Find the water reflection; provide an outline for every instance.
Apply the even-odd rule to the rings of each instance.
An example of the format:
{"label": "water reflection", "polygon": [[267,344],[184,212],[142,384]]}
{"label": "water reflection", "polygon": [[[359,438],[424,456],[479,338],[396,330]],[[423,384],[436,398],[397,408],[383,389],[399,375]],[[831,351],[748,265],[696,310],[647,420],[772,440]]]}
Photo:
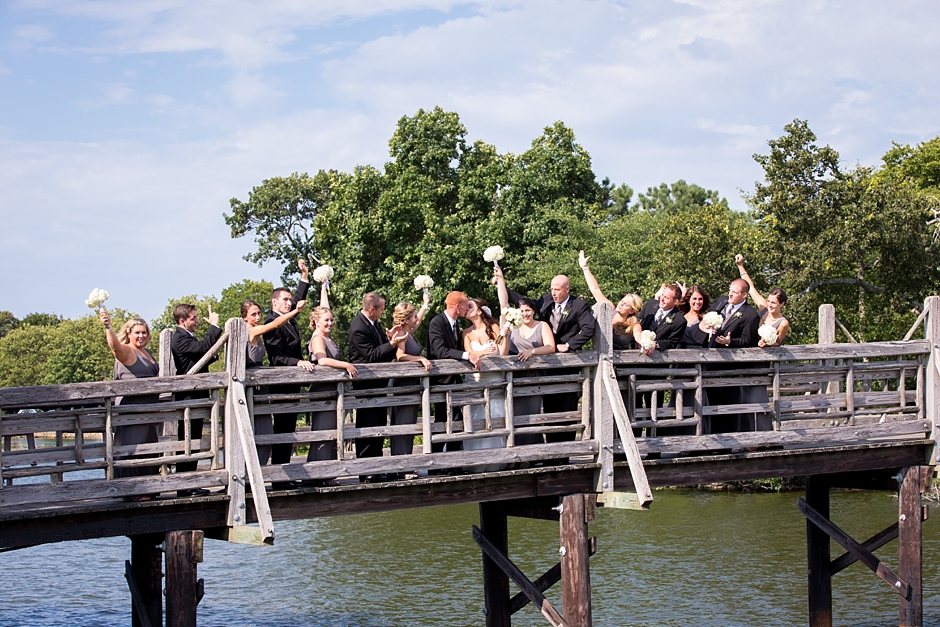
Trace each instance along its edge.
{"label": "water reflection", "polygon": [[[198,611],[201,626],[390,627],[421,625],[471,626],[483,624],[480,554],[472,540],[470,526],[478,523],[476,505],[278,523],[278,545],[262,549],[207,540],[199,575],[206,579],[206,595]],[[677,626],[806,625],[805,522],[796,509],[797,494],[733,494],[669,489],[657,492],[652,512],[600,510],[590,532],[598,537],[598,551],[591,564],[595,625]],[[123,575],[123,560],[129,556],[129,541],[119,538],[36,547],[0,555],[0,625],[44,626],[66,624],[97,626],[129,624],[129,599]],[[897,625],[897,595],[857,563],[834,579],[834,624],[852,627]],[[861,540],[893,523],[898,504],[891,494],[872,492],[834,492],[832,518]],[[511,557],[533,578],[558,561],[558,523],[510,519]],[[940,625],[937,561],[940,539],[932,522],[925,523],[925,625]],[[543,626],[545,620],[530,606],[513,617],[514,626]],[[892,567],[897,565],[896,542],[876,552]],[[560,604],[560,590],[554,589],[548,597]]]}

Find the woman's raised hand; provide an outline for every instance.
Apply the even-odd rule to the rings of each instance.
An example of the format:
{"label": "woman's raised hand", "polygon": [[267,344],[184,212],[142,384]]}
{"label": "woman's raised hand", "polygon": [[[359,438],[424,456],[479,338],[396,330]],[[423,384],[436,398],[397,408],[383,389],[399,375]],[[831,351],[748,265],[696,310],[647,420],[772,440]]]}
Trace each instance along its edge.
{"label": "woman's raised hand", "polygon": [[298,311],[302,310],[306,305],[306,300],[299,300],[301,301],[297,301],[295,308]]}
{"label": "woman's raised hand", "polygon": [[99,318],[103,324],[105,328],[109,329],[111,326],[111,320],[109,314],[103,306],[99,311]]}
{"label": "woman's raised hand", "polygon": [[588,264],[590,257],[584,255],[584,251],[580,249],[578,260],[579,264],[582,269],[588,269]]}
{"label": "woman's raised hand", "polygon": [[743,264],[743,255],[739,254],[736,254],[734,259],[734,263],[738,266],[742,266]]}

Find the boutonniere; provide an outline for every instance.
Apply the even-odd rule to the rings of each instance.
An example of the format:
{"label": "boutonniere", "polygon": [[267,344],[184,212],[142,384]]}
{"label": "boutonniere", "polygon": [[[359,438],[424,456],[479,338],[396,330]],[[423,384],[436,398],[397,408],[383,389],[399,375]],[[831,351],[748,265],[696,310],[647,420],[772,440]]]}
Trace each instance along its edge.
{"label": "boutonniere", "polygon": [[562,318],[564,319],[568,317],[569,312],[567,309],[563,309],[562,312]]}
{"label": "boutonniere", "polygon": [[669,316],[665,318],[665,323],[667,324],[671,324],[674,322],[674,318],[673,316]]}
{"label": "boutonniere", "polygon": [[742,312],[739,311],[734,314],[734,317],[739,319],[742,318]]}

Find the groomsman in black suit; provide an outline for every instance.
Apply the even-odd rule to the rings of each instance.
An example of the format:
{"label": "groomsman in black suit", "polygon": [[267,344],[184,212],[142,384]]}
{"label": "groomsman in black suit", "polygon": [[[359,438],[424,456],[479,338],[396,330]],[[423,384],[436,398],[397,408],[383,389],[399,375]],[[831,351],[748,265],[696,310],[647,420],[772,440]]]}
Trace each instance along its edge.
{"label": "groomsman in black suit", "polygon": [[[381,363],[395,361],[398,346],[407,339],[407,334],[400,333],[400,325],[386,332],[381,324],[380,319],[385,309],[385,299],[374,291],[363,296],[362,307],[349,326],[349,362],[358,364]],[[356,427],[360,428],[386,426],[386,408],[359,408],[356,413]],[[382,455],[383,437],[364,438],[360,437],[355,442],[357,458],[376,457]],[[355,380],[353,389],[368,389],[386,386],[386,380]]]}
{"label": "groomsman in black suit", "polygon": [[[710,310],[721,314],[724,321],[721,328],[714,334],[709,343],[709,348],[741,348],[756,347],[759,340],[758,331],[760,320],[758,313],[746,301],[750,285],[742,279],[734,279],[730,285],[728,295],[719,297],[713,304]],[[730,387],[728,388],[709,388],[709,403],[713,405],[740,403],[742,398],[742,387]],[[734,432],[738,425],[738,414],[724,416],[712,416],[711,421],[711,433]],[[723,369],[716,365],[712,369]],[[739,367],[732,364],[728,368]],[[753,416],[751,413],[744,416]]]}
{"label": "groomsman in black suit", "polygon": [[[311,372],[315,367],[311,362],[303,359],[303,346],[298,325],[295,317],[286,323],[267,332],[263,336],[270,366],[298,367]],[[306,299],[309,287],[307,266],[305,260],[298,260],[298,266],[301,272],[301,278],[292,297],[288,287],[279,287],[272,291],[271,298],[272,312],[266,317],[265,325],[281,316],[290,313],[296,306],[297,301]],[[273,433],[278,434],[295,432],[298,414],[294,413],[273,414]],[[272,444],[271,455],[271,464],[285,464],[290,463],[293,444]],[[269,394],[298,394],[302,387],[297,384],[270,385]],[[292,482],[279,482],[271,486],[276,489],[293,487]]]}
{"label": "groomsman in black suit", "polygon": [[[428,326],[426,347],[428,359],[451,359],[468,361],[478,370],[481,358],[464,350],[460,337],[458,318],[465,316],[467,310],[468,298],[464,292],[452,291],[445,298],[445,310],[433,318]],[[447,385],[460,383],[463,376],[455,374],[431,378],[431,385]],[[437,403],[434,410],[436,422],[446,422],[446,403]],[[432,452],[443,452],[444,445],[436,442],[432,447]],[[449,445],[449,450],[461,450],[460,442]],[[460,412],[458,408],[453,415],[459,416]]]}
{"label": "groomsman in black suit", "polygon": [[[656,350],[669,350],[677,347],[682,338],[687,325],[684,315],[678,310],[677,305],[682,292],[677,284],[664,285],[656,302],[658,306],[652,308],[640,319],[641,329],[654,331],[656,335],[655,345],[643,352],[650,356]],[[645,392],[639,396],[648,408],[652,406],[653,392]],[[657,429],[656,436],[679,434],[675,429]],[[662,407],[663,394],[657,392],[657,407]]]}
{"label": "groomsman in black suit", "polygon": [[[196,307],[191,304],[185,303],[175,306],[173,313],[177,326],[171,338],[171,351],[178,376],[187,374],[221,337],[222,332],[218,325],[219,321],[219,313],[209,310],[209,316],[206,320],[210,326],[205,338],[200,341],[194,336],[200,322]],[[194,439],[201,439],[203,427],[203,419],[192,419],[190,435]],[[176,400],[189,400],[209,397],[209,391],[194,391],[176,397]],[[176,472],[196,471],[197,462],[176,463]],[[185,440],[185,422],[180,420],[177,427],[177,441]],[[213,356],[198,372],[203,373],[209,371],[209,364],[217,360],[218,356]],[[196,490],[180,491],[179,496],[190,496],[197,494]],[[204,489],[197,493],[206,493]]]}
{"label": "groomsman in black suit", "polygon": [[[595,334],[596,322],[592,312],[587,303],[578,297],[570,295],[570,282],[566,275],[557,275],[551,281],[550,292],[542,295],[536,302],[540,320],[547,322],[552,329],[556,344],[556,351],[561,353],[580,350]],[[574,392],[543,396],[543,408],[546,413],[577,411],[579,394]],[[547,442],[569,441],[574,439],[574,433],[546,434]],[[518,305],[521,295],[508,289],[510,303]],[[578,372],[577,368],[576,369],[552,370],[551,374],[570,374]]]}

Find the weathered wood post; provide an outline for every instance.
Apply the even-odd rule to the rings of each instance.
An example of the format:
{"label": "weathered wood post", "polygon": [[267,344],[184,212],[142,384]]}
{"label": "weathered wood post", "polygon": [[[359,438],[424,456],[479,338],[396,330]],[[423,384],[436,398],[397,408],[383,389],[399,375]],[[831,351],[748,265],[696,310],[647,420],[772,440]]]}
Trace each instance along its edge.
{"label": "weathered wood post", "polygon": [[131,536],[131,562],[133,575],[145,610],[147,622],[142,620],[136,606],[132,602],[132,627],[142,627],[147,624],[153,627],[162,625],[163,611],[163,591],[162,580],[163,574],[162,567],[163,557],[160,545],[164,539],[164,534],[145,534]]}
{"label": "weathered wood post", "polygon": [[589,562],[590,550],[588,531],[588,520],[593,519],[594,503],[594,495],[575,494],[563,497],[560,518],[560,554],[562,593],[562,608],[566,623],[570,627],[592,627],[591,591]]}
{"label": "weathered wood post", "polygon": [[200,596],[197,575],[197,564],[202,562],[204,534],[199,530],[170,531],[166,535],[166,627],[196,627],[197,606]]}
{"label": "weathered wood post", "polygon": [[[928,358],[926,368],[925,410],[924,417],[931,422],[932,428],[931,439],[936,443],[940,437],[940,363],[938,359],[940,355],[940,297],[932,296],[925,299],[926,323],[926,338],[931,352]],[[932,465],[940,460],[940,447],[934,446],[931,458],[926,462]]]}
{"label": "weathered wood post", "polygon": [[[230,498],[227,525],[231,527],[245,525],[246,505],[246,489],[247,469],[239,435],[232,394],[226,394],[226,400],[224,428],[224,457],[225,467],[228,472],[228,494]],[[229,334],[230,349],[226,351],[226,370],[229,378],[227,382],[230,386],[232,380],[243,381],[246,375],[246,351],[240,347],[247,343],[247,329],[244,321],[239,318],[231,318],[226,323],[226,330]]]}
{"label": "weathered wood post", "polygon": [[908,597],[901,596],[899,603],[899,627],[923,627],[922,580],[922,525],[924,517],[924,510],[921,504],[921,495],[925,491],[932,470],[931,466],[914,466],[902,469],[902,479],[899,492],[899,517],[898,530],[899,558],[898,577],[910,586],[910,593]]}
{"label": "weathered wood post", "polygon": [[[828,535],[807,518],[806,522],[807,536],[808,592],[808,614],[810,627],[832,627],[832,600],[830,554],[830,539]],[[830,514],[829,499],[829,479],[824,475],[806,476],[806,502],[820,514],[828,519]]]}
{"label": "weathered wood post", "polygon": [[600,375],[604,370],[601,365],[603,360],[611,360],[613,352],[612,308],[607,303],[598,303],[592,308],[597,322],[597,331],[593,339],[594,347],[598,354],[598,365],[595,371],[593,395],[593,436],[599,443],[597,460],[600,465],[596,478],[596,492],[608,492],[614,490],[614,461],[613,454],[614,424],[613,411],[605,387],[605,382]]}
{"label": "weathered wood post", "polygon": [[[484,551],[482,556],[485,611],[486,617],[485,627],[511,627],[511,612],[509,577]],[[480,516],[480,530],[492,544],[504,554],[508,554],[508,527],[506,509],[498,502],[480,502],[479,506]]]}

